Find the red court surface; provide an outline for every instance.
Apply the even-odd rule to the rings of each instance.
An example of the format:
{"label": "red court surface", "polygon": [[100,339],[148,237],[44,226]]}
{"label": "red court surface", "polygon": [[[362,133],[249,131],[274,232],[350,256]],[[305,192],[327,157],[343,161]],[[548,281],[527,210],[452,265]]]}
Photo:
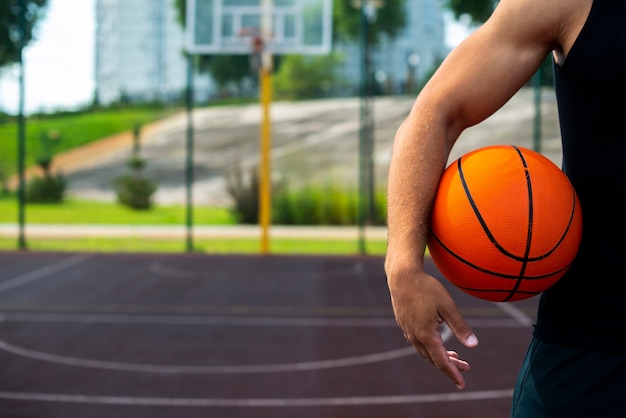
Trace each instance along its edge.
{"label": "red court surface", "polygon": [[[472,365],[465,391],[460,391],[413,350],[404,339],[393,318],[381,257],[273,256],[226,256],[204,255],[27,253],[0,252],[0,417],[70,418],[251,417],[257,418],[302,417],[463,417],[498,418],[507,416],[516,373],[531,335],[537,298],[510,304],[496,304],[475,299],[449,288],[480,339],[480,346],[472,350],[464,349],[444,330],[449,349],[458,349]],[[431,262],[430,271],[439,275]]]}

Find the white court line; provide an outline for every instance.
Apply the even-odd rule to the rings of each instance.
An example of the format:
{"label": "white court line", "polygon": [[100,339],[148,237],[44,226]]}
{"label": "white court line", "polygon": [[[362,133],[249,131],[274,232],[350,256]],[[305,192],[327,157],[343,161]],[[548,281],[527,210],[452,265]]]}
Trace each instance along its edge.
{"label": "white court line", "polygon": [[99,314],[44,313],[5,313],[0,315],[0,322],[34,322],[96,324],[118,324],[127,325],[140,324],[163,325],[218,326],[257,326],[280,327],[382,327],[397,328],[397,323],[394,319],[380,318],[314,318],[258,317],[204,316],[181,316],[147,315]]}
{"label": "white court line", "polygon": [[[388,351],[344,358],[315,361],[271,364],[229,365],[200,366],[196,365],[164,365],[107,361],[79,358],[71,356],[63,356],[21,347],[0,339],[0,350],[24,357],[45,362],[70,366],[134,372],[182,374],[235,374],[268,373],[302,371],[317,370],[362,365],[392,360],[417,354],[413,346]],[[442,338],[445,342],[453,334],[447,326],[442,328]],[[0,320],[5,321],[23,316],[19,314],[4,314]],[[115,315],[101,316],[101,319],[114,319]],[[65,322],[70,319],[70,315],[60,315]],[[90,317],[92,321],[97,315],[87,315],[83,319]],[[323,320],[330,324],[333,320]],[[124,316],[117,316],[116,320]],[[39,314],[31,314],[39,317]],[[133,316],[127,316],[128,320]],[[143,319],[149,319],[148,315]],[[389,326],[388,322],[383,326]],[[279,318],[269,318],[274,320]]]}
{"label": "white court line", "polygon": [[469,392],[459,392],[435,394],[398,395],[384,396],[366,396],[323,398],[246,398],[237,399],[229,398],[169,398],[113,396],[78,395],[37,393],[25,393],[1,391],[0,398],[16,400],[51,402],[138,406],[212,407],[306,407],[339,406],[376,405],[426,403],[485,400],[512,398],[513,388],[504,390],[492,390]]}
{"label": "white court line", "polygon": [[270,364],[232,365],[201,366],[195,365],[164,365],[95,360],[52,354],[45,352],[29,349],[14,345],[0,339],[0,349],[19,356],[45,362],[70,366],[132,372],[182,374],[242,374],[265,373],[287,372],[317,370],[360,365],[387,361],[405,357],[416,354],[415,348],[410,347],[359,356],[317,361]]}
{"label": "white court line", "polygon": [[[363,272],[364,268],[361,261],[355,263],[352,267],[325,271],[322,277],[314,272],[304,273],[305,274],[299,273],[299,280],[308,279],[322,280],[341,279],[346,279],[353,278]],[[163,277],[177,279],[192,279],[202,277],[202,273],[181,269],[163,266],[160,261],[155,261],[150,264],[151,273]],[[289,279],[293,276],[292,272],[279,275],[275,274],[270,275],[273,278],[284,278]]]}
{"label": "white court line", "polygon": [[[16,392],[0,391],[0,398],[6,399],[44,402],[139,406],[204,407],[315,407],[431,403],[465,401],[475,401],[497,399],[511,399],[513,389],[466,392],[378,396],[360,396],[325,398],[183,398],[108,396],[68,394]],[[262,365],[242,366],[250,368],[249,373],[257,368],[262,372],[288,371],[292,367],[297,367],[291,370],[312,370],[322,368],[338,367],[390,360],[416,354],[413,346],[402,349],[356,357],[324,361],[273,365]],[[15,353],[40,360],[58,362],[68,365],[92,367],[111,366],[117,370],[162,372],[195,372],[208,371],[206,367],[193,367],[147,365],[97,361],[51,355],[17,347]],[[56,315],[48,319],[63,322],[81,321],[94,322],[129,320],[132,316],[106,315]],[[10,314],[0,319],[7,320],[30,321],[45,320],[46,315],[34,314]],[[160,316],[138,316],[136,323],[144,321],[161,321],[170,319]],[[234,371],[242,373],[246,371],[240,366],[224,366],[222,372]],[[442,329],[442,340],[447,341],[453,333],[445,325]],[[196,323],[202,317],[186,317],[174,322]],[[13,348],[10,344],[0,340],[0,349]],[[266,318],[266,325],[279,325],[274,322],[275,318]],[[389,326],[386,324],[373,322],[370,326]],[[240,325],[254,318],[242,318]],[[337,326],[345,326],[338,321]],[[282,320],[280,325],[287,325]]]}
{"label": "white court line", "polygon": [[500,302],[498,303],[494,303],[496,306],[509,315],[518,322],[521,326],[529,327],[533,325],[533,319],[517,307],[514,303],[506,302]]}
{"label": "white court line", "polygon": [[0,293],[27,284],[76,265],[81,263],[92,257],[94,255],[78,254],[48,265],[38,269],[12,278],[0,283]]}

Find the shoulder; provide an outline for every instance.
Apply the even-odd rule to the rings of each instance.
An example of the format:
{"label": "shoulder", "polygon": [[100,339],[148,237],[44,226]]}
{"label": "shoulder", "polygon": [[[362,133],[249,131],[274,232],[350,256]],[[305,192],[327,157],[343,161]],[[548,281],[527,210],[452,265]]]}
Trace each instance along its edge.
{"label": "shoulder", "polygon": [[566,56],[586,21],[594,0],[501,0],[490,18],[485,25],[501,33],[507,33],[514,37],[518,37],[521,42],[541,43]]}

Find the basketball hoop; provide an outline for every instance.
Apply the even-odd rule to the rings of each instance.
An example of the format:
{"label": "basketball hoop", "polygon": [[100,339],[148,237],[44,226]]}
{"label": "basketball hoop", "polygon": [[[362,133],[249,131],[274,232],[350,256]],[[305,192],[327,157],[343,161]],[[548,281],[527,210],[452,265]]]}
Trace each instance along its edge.
{"label": "basketball hoop", "polygon": [[257,71],[262,68],[268,68],[268,63],[264,63],[264,53],[266,52],[267,40],[272,38],[272,33],[270,32],[264,33],[259,27],[250,27],[246,28],[242,28],[239,32],[238,36],[242,39],[248,39],[250,47],[250,66],[253,71]]}

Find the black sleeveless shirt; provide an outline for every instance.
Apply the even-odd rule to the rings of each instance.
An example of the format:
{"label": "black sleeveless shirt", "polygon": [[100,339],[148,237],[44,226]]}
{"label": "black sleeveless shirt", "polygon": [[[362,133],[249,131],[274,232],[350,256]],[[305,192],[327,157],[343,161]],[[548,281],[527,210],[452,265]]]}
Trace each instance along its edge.
{"label": "black sleeveless shirt", "polygon": [[583,216],[583,237],[578,255],[568,272],[556,285],[541,296],[535,335],[550,342],[587,349],[626,352],[626,0],[594,0],[588,19],[562,66],[555,65],[555,80],[563,147],[563,169],[573,183],[580,200]]}

